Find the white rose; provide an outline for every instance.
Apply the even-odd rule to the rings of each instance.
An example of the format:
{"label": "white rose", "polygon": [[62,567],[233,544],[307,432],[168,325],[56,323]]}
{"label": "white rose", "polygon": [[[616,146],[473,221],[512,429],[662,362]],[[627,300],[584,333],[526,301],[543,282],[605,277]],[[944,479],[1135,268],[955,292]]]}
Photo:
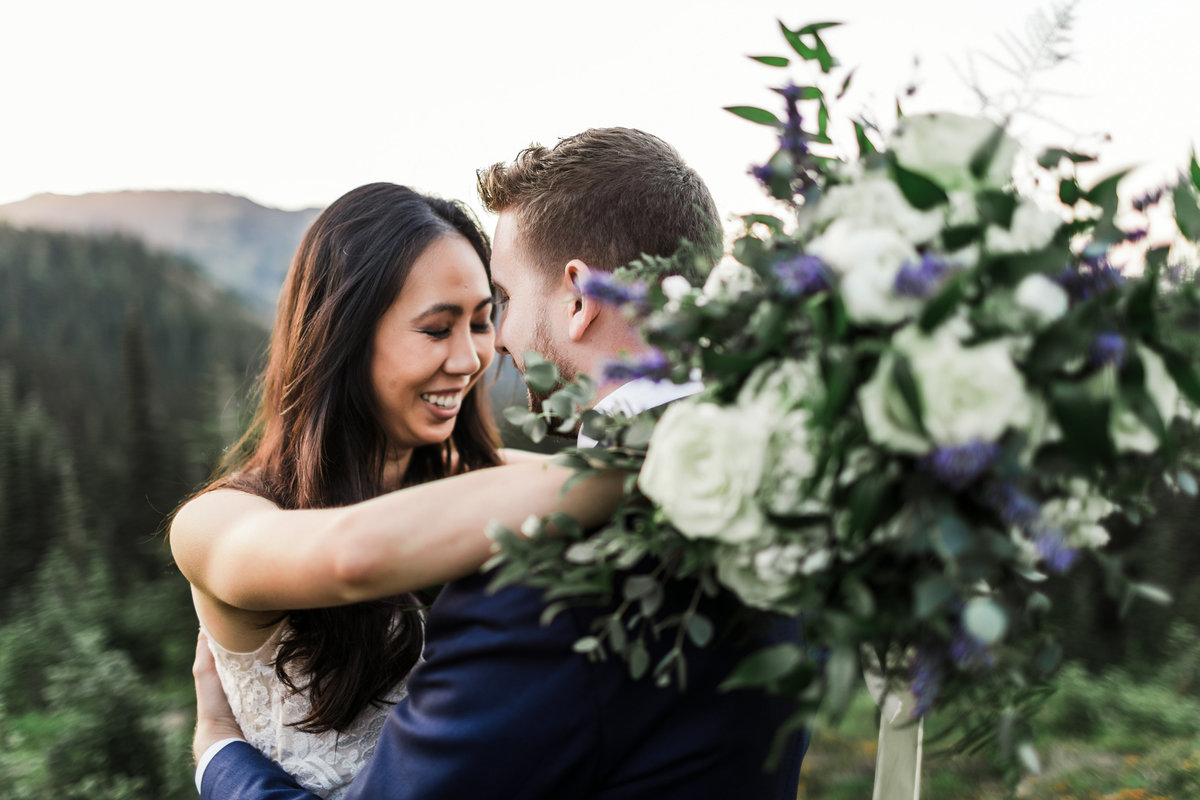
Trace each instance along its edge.
{"label": "white rose", "polygon": [[1000,254],[1037,251],[1049,245],[1062,223],[1059,217],[1043,210],[1029,202],[1020,202],[1015,209],[1008,230],[996,225],[989,225],[986,231],[985,239],[986,249],[992,253]]}
{"label": "white rose", "polygon": [[762,476],[768,430],[761,420],[737,406],[725,407],[715,404],[682,401],[669,408],[655,427],[638,481],[640,489],[660,507],[669,520],[687,537],[708,538],[737,543],[753,538],[765,527],[765,519],[755,500]]}
{"label": "white rose", "polygon": [[741,294],[754,288],[757,283],[757,277],[751,268],[730,257],[725,257],[709,273],[702,290],[704,296],[710,299],[733,299]]}
{"label": "white rose", "polygon": [[781,417],[799,406],[806,397],[820,386],[817,364],[813,360],[778,359],[763,362],[748,376],[738,397],[738,404],[772,419]]}
{"label": "white rose", "polygon": [[893,181],[883,176],[849,184],[833,186],[821,198],[816,207],[815,218],[818,224],[844,220],[859,228],[883,228],[891,230],[913,245],[926,243],[938,235],[942,226],[942,214],[937,211],[920,211],[911,206]]}
{"label": "white rose", "polygon": [[1074,480],[1069,486],[1069,496],[1053,499],[1043,504],[1041,517],[1044,522],[1063,531],[1069,547],[1096,549],[1108,543],[1110,533],[1098,522],[1116,510],[1116,506],[1094,490],[1093,486],[1082,480]]}
{"label": "white rose", "polygon": [[[1179,391],[1158,354],[1139,344],[1137,350],[1144,369],[1145,388],[1164,423],[1169,425],[1179,407]],[[1158,438],[1131,409],[1120,407],[1111,416],[1110,432],[1117,450],[1149,453],[1157,450],[1159,446]]]}
{"label": "white rose", "polygon": [[802,609],[795,599],[785,600],[797,587],[798,579],[821,572],[833,561],[834,553],[827,529],[820,526],[812,526],[799,531],[788,531],[786,540],[763,545],[757,542],[735,545],[721,545],[714,554],[718,580],[749,606],[789,614],[798,613]]}
{"label": "white rose", "polygon": [[970,171],[971,160],[999,129],[995,123],[980,117],[969,117],[947,112],[904,117],[892,139],[889,150],[902,167],[932,180],[945,190],[999,188],[1012,178],[1012,167],[1017,151],[1017,142],[1006,134],[1001,134],[1001,141],[984,175],[977,179]]}
{"label": "white rose", "polygon": [[1001,340],[964,348],[954,331],[943,328],[927,336],[911,325],[897,334],[894,340],[895,351],[908,358],[921,404],[928,440],[921,434],[892,377],[894,357],[888,355],[881,359],[874,375],[859,391],[859,401],[871,439],[901,452],[926,453],[932,446],[957,446],[974,440],[995,441],[1010,427],[1026,427],[1034,415],[1033,399],[1025,389],[1024,379],[1011,360],[1008,344]]}
{"label": "white rose", "polygon": [[1054,281],[1042,274],[1036,273],[1025,277],[1018,286],[1014,294],[1014,299],[1018,307],[1028,312],[1042,325],[1046,325],[1056,320],[1067,312],[1069,302],[1069,298],[1065,290]]}
{"label": "white rose", "polygon": [[829,226],[823,234],[808,245],[806,252],[822,259],[840,278],[840,291],[848,316],[856,322],[892,324],[912,315],[923,306],[919,298],[902,297],[894,291],[896,277],[901,267],[908,263],[918,263],[920,258],[913,247],[895,231],[887,228],[860,228],[846,220],[838,220]]}
{"label": "white rose", "polygon": [[680,275],[670,275],[663,279],[661,283],[661,287],[668,300],[677,302],[682,300],[691,292],[693,288],[690,282],[684,277]]}
{"label": "white rose", "polygon": [[808,484],[816,472],[817,458],[809,435],[810,413],[804,409],[789,414],[776,426],[768,442],[767,463],[762,492],[764,504],[773,514],[788,515],[818,513],[826,510],[819,492],[814,491]]}

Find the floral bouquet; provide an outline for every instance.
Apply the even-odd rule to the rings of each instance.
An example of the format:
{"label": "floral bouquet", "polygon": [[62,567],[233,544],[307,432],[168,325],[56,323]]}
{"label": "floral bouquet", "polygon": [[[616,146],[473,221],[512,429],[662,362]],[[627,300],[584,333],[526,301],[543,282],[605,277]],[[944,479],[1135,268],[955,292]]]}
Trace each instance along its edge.
{"label": "floral bouquet", "polygon": [[[1138,520],[1149,481],[1162,479],[1195,494],[1193,430],[1200,375],[1163,320],[1174,310],[1199,308],[1194,286],[1167,287],[1168,247],[1149,245],[1143,226],[1149,206],[1171,203],[1182,238],[1200,239],[1200,167],[1118,215],[1118,174],[1084,187],[1075,169],[1090,156],[1054,148],[1027,159],[1001,124],[949,113],[903,117],[883,148],[877,132],[856,121],[857,159],[834,156],[824,82],[838,78],[819,24],[783,32],[795,53],[820,71],[815,83],[778,88],[784,115],[744,106],[729,111],[779,131],[779,150],[753,173],[788,212],[745,216],[745,232],[701,287],[682,277],[695,254],[640,262],[583,288],[635,316],[654,351],[635,362],[614,364],[610,376],[685,381],[699,373],[706,388],[698,395],[629,419],[580,412],[590,387],[572,383],[552,396],[543,415],[510,408],[509,418],[537,436],[550,424],[581,424],[607,448],[566,452],[581,472],[613,467],[631,470],[625,502],[610,525],[587,536],[563,520],[530,520],[521,536],[497,530],[496,585],[520,581],[548,588],[549,615],[567,603],[615,595],[620,602],[575,649],[596,658],[612,652],[626,659],[633,676],[685,683],[684,641],[705,647],[713,637],[713,622],[694,610],[657,620],[662,581],[693,580],[698,594],[730,591],[748,607],[798,617],[807,647],[782,643],[754,654],[728,677],[727,687],[752,685],[793,694],[801,704],[794,725],[807,724],[820,706],[835,718],[844,710],[866,662],[882,670],[891,690],[915,695],[914,718],[934,709],[965,746],[998,741],[1002,753],[1036,770],[1028,717],[1039,692],[1060,661],[1060,647],[1042,625],[1049,603],[1045,587],[1067,579],[1080,558],[1099,559],[1121,601],[1167,599],[1158,588],[1125,579],[1116,560],[1105,557],[1105,518],[1120,514]],[[551,365],[533,359],[528,378],[545,390],[557,382]],[[675,636],[667,656],[649,664],[646,637]],[[649,557],[656,571],[620,580],[620,570]],[[757,57],[766,65],[787,66],[787,57]],[[552,522],[561,535],[537,535]]]}

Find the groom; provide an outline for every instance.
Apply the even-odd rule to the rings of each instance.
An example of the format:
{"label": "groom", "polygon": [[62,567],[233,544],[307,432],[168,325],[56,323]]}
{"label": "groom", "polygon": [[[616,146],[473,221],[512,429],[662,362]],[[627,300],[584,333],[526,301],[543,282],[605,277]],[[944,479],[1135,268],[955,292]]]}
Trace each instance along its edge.
{"label": "groom", "polygon": [[[427,622],[425,659],[408,678],[409,696],[391,711],[375,754],[352,785],[348,799],[629,798],[794,798],[807,736],[793,735],[777,770],[763,769],[774,732],[795,711],[791,703],[753,691],[720,692],[717,685],[746,652],[794,637],[795,623],[761,618],[739,628],[748,634],[687,653],[687,691],[657,688],[650,679],[632,680],[620,658],[593,661],[572,651],[573,642],[588,633],[597,610],[567,609],[543,627],[541,591],[517,586],[488,596],[482,574],[447,584],[431,609]],[[499,303],[504,306],[495,345],[523,370],[522,353],[533,349],[556,363],[565,378],[581,372],[599,375],[605,362],[645,347],[618,310],[598,304],[579,289],[591,272],[612,270],[642,254],[671,255],[682,241],[715,243],[720,235],[714,204],[704,184],[671,146],[641,131],[614,128],[585,131],[549,149],[534,147],[479,174],[480,195],[488,209],[499,213],[492,263]],[[204,798],[309,798],[284,771],[243,742],[218,743],[226,733],[238,734],[211,673],[197,672],[199,716],[195,744]],[[597,409],[633,413],[679,398],[697,388],[636,381],[600,386]],[[726,598],[717,598],[703,611],[714,620],[729,619],[738,609]],[[691,592],[668,586],[663,615],[681,610]]]}

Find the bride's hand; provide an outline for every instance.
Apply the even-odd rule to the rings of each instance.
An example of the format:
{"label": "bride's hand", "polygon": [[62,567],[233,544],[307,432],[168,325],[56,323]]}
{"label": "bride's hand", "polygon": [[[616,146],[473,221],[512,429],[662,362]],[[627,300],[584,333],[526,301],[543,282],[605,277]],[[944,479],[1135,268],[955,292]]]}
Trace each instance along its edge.
{"label": "bride's hand", "polygon": [[243,734],[235,719],[216,671],[215,662],[205,634],[202,630],[199,635],[193,670],[197,700],[197,724],[193,744],[194,759],[198,762],[209,747],[222,739],[231,738],[243,738]]}

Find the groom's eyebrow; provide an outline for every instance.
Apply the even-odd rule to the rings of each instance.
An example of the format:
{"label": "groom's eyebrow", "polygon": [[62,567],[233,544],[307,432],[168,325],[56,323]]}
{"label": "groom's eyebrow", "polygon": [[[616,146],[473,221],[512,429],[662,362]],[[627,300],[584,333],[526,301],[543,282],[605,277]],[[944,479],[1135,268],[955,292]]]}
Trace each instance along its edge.
{"label": "groom's eyebrow", "polygon": [[[428,308],[415,318],[418,322],[419,321],[438,314],[448,312],[460,317],[464,312],[463,306],[453,303],[438,303]],[[493,298],[489,296],[480,301],[471,312],[476,313],[493,302]]]}

